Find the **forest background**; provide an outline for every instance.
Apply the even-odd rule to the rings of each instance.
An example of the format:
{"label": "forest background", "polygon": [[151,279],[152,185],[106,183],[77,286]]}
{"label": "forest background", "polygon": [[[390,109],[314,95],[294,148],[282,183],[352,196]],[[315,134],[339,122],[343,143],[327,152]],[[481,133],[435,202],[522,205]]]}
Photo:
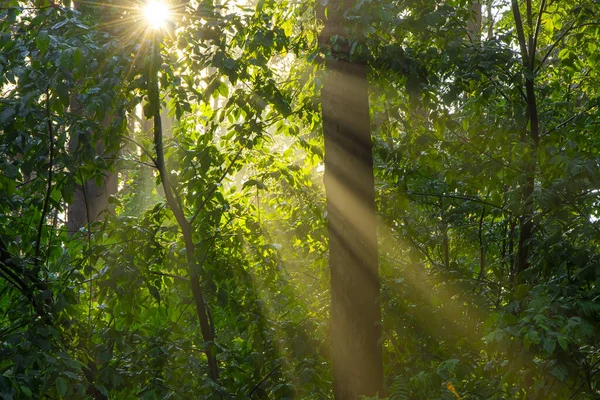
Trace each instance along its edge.
{"label": "forest background", "polygon": [[491,0],[480,3],[461,0],[170,1],[168,19],[159,27],[148,22],[144,3],[126,0],[50,1],[0,1],[0,395],[1,399],[292,399],[356,399],[361,395],[393,399],[600,399],[600,256],[600,162],[600,3],[596,0]]}

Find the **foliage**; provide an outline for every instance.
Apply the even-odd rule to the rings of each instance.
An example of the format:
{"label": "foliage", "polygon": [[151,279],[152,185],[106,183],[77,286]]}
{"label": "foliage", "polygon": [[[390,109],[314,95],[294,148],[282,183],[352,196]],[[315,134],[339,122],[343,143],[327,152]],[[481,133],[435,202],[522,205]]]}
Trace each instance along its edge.
{"label": "foliage", "polygon": [[[145,27],[138,3],[127,0],[75,4],[10,0],[0,3],[0,392],[2,398],[223,398],[331,398],[331,367],[329,361],[327,239],[319,94],[323,60],[329,56],[318,35],[327,12],[326,2],[257,1],[253,2],[171,2],[174,27],[158,32]],[[524,66],[510,3],[485,1],[482,32],[475,38],[466,35],[471,6],[467,1],[413,1],[360,0],[344,13],[348,28],[335,44],[348,49],[347,60],[369,64],[379,233],[385,365],[389,399],[597,398],[599,387],[599,207],[599,5],[593,1],[525,1],[521,6],[526,34],[536,35],[533,76]],[[152,78],[152,42],[161,39],[159,76],[164,126],[165,154],[171,186],[191,227],[198,272],[216,335],[215,342],[203,342],[189,286],[185,243],[155,170],[155,151],[145,116],[151,115],[148,87]],[[120,190],[111,197],[111,210],[76,233],[65,230],[66,211],[81,184],[92,179],[100,182],[107,173],[118,173]],[[519,235],[528,212],[523,195],[533,165],[533,235],[527,242],[529,268],[518,270]],[[531,145],[526,80],[533,80],[541,131],[539,146]],[[205,349],[214,349],[221,372],[219,382],[208,379]],[[532,30],[527,23],[527,4],[531,4]]]}

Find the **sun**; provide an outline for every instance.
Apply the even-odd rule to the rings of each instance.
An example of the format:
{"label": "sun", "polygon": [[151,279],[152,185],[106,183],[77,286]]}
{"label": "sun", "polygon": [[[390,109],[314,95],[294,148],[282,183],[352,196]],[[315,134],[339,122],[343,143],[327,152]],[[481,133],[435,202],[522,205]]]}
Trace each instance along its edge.
{"label": "sun", "polygon": [[148,24],[151,28],[156,29],[160,29],[164,27],[170,16],[170,12],[169,8],[166,3],[160,1],[152,0],[147,3],[147,4],[144,10],[144,14]]}

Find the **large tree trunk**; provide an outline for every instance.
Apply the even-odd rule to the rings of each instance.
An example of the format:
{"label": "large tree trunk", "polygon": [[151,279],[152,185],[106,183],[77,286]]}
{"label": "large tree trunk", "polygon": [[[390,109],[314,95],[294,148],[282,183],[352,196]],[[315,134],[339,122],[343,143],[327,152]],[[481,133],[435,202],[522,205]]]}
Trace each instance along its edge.
{"label": "large tree trunk", "polygon": [[[100,185],[96,184],[95,179],[88,180],[76,189],[73,199],[73,203],[68,205],[66,226],[69,233],[73,234],[83,227],[100,219],[104,213],[109,210],[109,197],[118,191],[118,175],[108,170],[104,172],[104,177]],[[78,101],[75,93],[71,95],[70,110],[73,114],[82,115],[82,106]],[[101,156],[105,155],[105,148],[101,140],[96,145],[96,153]],[[70,149],[74,152],[78,145],[76,137],[72,137],[69,144]],[[72,7],[76,9],[80,2],[74,0],[70,2]],[[104,125],[108,126],[111,116],[107,116],[104,121]]]}
{"label": "large tree trunk", "polygon": [[[329,261],[331,277],[331,337],[335,399],[358,399],[360,395],[383,395],[383,373],[381,339],[380,283],[378,273],[378,262],[375,215],[373,163],[368,99],[367,66],[342,60],[329,59],[326,64],[327,76],[321,93],[325,147],[325,179],[330,242]],[[328,43],[332,33],[339,32],[343,11],[342,1],[329,3],[329,19],[325,22],[324,39]]]}
{"label": "large tree trunk", "polygon": [[[118,188],[118,179],[117,174],[107,170],[104,173],[104,177],[100,185],[96,184],[95,179],[87,180],[83,185],[78,187],[74,194],[73,203],[68,205],[67,218],[67,229],[71,234],[76,232],[83,227],[100,219],[104,213],[109,210],[109,197],[117,192]],[[71,101],[70,109],[73,114],[81,114],[81,106],[73,95]],[[96,144],[96,153],[99,155],[105,155],[104,145],[101,141]],[[72,151],[75,151],[77,147],[77,140],[74,136],[70,141],[69,145]],[[105,127],[108,123],[108,118],[105,122]]]}

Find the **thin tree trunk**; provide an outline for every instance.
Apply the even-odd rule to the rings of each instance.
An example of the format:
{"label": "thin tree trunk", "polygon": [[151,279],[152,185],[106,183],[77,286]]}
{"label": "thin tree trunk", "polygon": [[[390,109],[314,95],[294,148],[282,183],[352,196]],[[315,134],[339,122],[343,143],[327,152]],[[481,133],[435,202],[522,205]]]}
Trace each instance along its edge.
{"label": "thin tree trunk", "polygon": [[487,11],[487,22],[488,26],[487,37],[488,41],[493,39],[494,31],[494,22],[493,9],[493,5],[494,1],[490,0],[487,6],[486,5]]}
{"label": "thin tree trunk", "polygon": [[527,14],[527,23],[529,27],[528,43],[526,42],[524,26],[517,0],[512,0],[511,5],[515,21],[522,61],[525,72],[525,82],[528,126],[529,130],[528,135],[524,135],[523,140],[528,145],[529,159],[525,167],[525,172],[523,192],[523,210],[520,220],[520,229],[518,247],[518,255],[517,276],[529,267],[529,243],[533,235],[533,214],[534,206],[533,197],[537,159],[537,153],[540,141],[537,102],[535,91],[535,76],[534,76],[536,45],[541,13],[544,11],[545,1],[541,3],[537,24],[534,28],[531,0],[526,0]]}
{"label": "thin tree trunk", "polygon": [[448,225],[446,217],[444,210],[443,198],[440,198],[439,201],[441,213],[440,229],[442,234],[442,247],[443,261],[445,268],[449,269],[450,267],[449,239],[448,230]]}
{"label": "thin tree trunk", "polygon": [[480,248],[479,247],[480,257],[480,267],[478,276],[478,280],[482,282],[485,277],[486,268],[485,247],[483,237],[483,224],[485,216],[485,206],[484,206],[481,213],[478,226],[478,236]]}
{"label": "thin tree trunk", "polygon": [[[154,144],[156,155],[156,164],[164,191],[167,204],[173,213],[180,228],[184,239],[191,288],[200,326],[203,341],[210,344],[206,352],[209,376],[216,383],[219,379],[218,365],[212,344],[215,340],[214,328],[209,319],[208,307],[205,301],[201,288],[199,278],[199,266],[196,257],[191,225],[184,215],[182,207],[174,196],[170,183],[164,155],[162,122],[161,121],[161,109],[157,74],[161,59],[158,48],[159,44],[156,37],[153,42],[153,58],[150,72],[149,87],[149,99],[152,111],[154,138]],[[216,393],[217,398],[221,397]]]}
{"label": "thin tree trunk", "polygon": [[479,41],[481,33],[482,25],[482,4],[479,2],[471,2],[470,12],[471,14],[468,21],[467,26],[467,32],[469,37],[471,41]]}
{"label": "thin tree trunk", "polygon": [[[331,312],[330,328],[332,351],[334,397],[339,400],[356,400],[361,395],[373,396],[384,393],[381,335],[380,283],[379,279],[375,213],[373,164],[369,114],[367,65],[330,58],[326,63],[327,74],[321,94],[325,148],[325,180],[329,229],[329,262],[331,277]],[[328,4],[328,14],[321,40],[329,46],[331,36],[342,33],[341,22],[344,10],[350,6],[341,1],[333,1]]]}

